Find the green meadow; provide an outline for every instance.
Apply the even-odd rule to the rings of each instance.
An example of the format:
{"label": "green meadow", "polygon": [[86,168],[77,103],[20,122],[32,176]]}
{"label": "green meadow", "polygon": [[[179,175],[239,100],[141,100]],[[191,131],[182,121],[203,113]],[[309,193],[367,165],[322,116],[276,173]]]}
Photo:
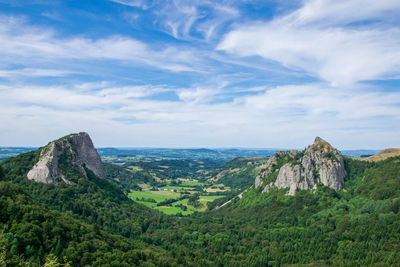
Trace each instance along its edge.
{"label": "green meadow", "polygon": [[[224,197],[224,195],[208,195],[207,189],[210,189],[204,186],[204,184],[195,180],[188,181],[183,181],[178,185],[167,185],[157,188],[157,190],[149,190],[151,186],[146,184],[139,184],[143,191],[137,190],[133,190],[127,195],[133,200],[146,206],[160,211],[166,214],[175,215],[180,213],[183,215],[188,215],[196,212],[202,212],[207,210],[207,203],[214,201],[216,199]],[[195,207],[189,204],[189,197],[190,197],[197,193],[199,194],[198,201],[199,204]],[[160,203],[170,199],[178,200],[177,201],[163,205],[157,205]],[[198,189],[200,185],[203,189]]]}

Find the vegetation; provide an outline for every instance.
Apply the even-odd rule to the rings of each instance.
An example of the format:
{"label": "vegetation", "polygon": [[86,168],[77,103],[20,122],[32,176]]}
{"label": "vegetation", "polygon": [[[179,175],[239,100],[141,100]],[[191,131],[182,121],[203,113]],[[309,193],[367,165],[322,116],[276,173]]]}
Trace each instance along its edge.
{"label": "vegetation", "polygon": [[[292,265],[323,266],[399,266],[400,259],[400,157],[393,157],[377,163],[345,158],[345,163],[347,174],[344,190],[336,192],[319,184],[315,193],[300,190],[295,196],[285,196],[286,190],[273,188],[268,193],[262,194],[251,187],[241,199],[235,198],[230,205],[217,210],[214,208],[237,195],[238,190],[224,191],[225,196],[198,190],[214,186],[221,181],[223,175],[214,183],[207,180],[213,176],[212,169],[199,173],[196,187],[193,179],[186,185],[178,183],[178,179],[166,178],[168,185],[164,182],[148,179],[158,185],[171,186],[168,190],[130,191],[131,198],[138,199],[139,205],[127,197],[125,186],[131,188],[138,181],[137,188],[150,186],[134,176],[142,171],[128,171],[110,167],[110,173],[118,171],[126,176],[122,178],[116,173],[111,181],[98,178],[88,170],[88,178],[77,177],[77,185],[47,185],[28,181],[25,176],[37,158],[39,151],[33,151],[2,162],[0,172],[0,264],[7,266],[26,264],[30,266],[40,266],[46,263],[67,266],[103,265],[108,266],[177,266],[181,265],[194,266],[288,266]],[[246,169],[250,164],[237,160],[219,170]],[[151,205],[165,213],[178,215],[170,216],[140,204],[152,198],[156,202]],[[190,188],[186,194],[169,191]],[[150,174],[154,170],[142,168]],[[208,208],[207,212],[194,212]],[[170,185],[173,180],[177,185]]]}
{"label": "vegetation", "polygon": [[[336,191],[320,185],[315,195],[309,191],[301,191],[295,196],[285,196],[285,189],[273,189],[267,194],[261,194],[253,189],[244,194],[243,199],[217,211],[213,211],[182,219],[167,229],[160,229],[152,233],[150,238],[163,236],[163,246],[175,244],[192,252],[197,261],[205,264],[265,266],[299,264],[321,266],[329,265],[336,266],[395,266],[399,265],[400,247],[400,197],[400,190],[396,189],[389,195],[374,199],[370,197],[383,191],[387,186],[379,180],[389,171],[393,174],[384,181],[393,181],[400,178],[400,172],[396,171],[399,164],[395,159],[378,165],[374,165],[346,158],[346,167],[349,173],[346,183],[346,191]],[[367,189],[360,188],[360,181],[366,181]],[[181,239],[176,238],[183,235]]]}
{"label": "vegetation", "polygon": [[158,265],[169,265],[175,261],[163,250],[136,240],[118,235],[113,235],[101,230],[98,224],[87,224],[74,218],[71,213],[51,210],[31,197],[23,191],[23,187],[7,182],[0,182],[0,230],[0,258],[1,266],[16,266],[23,263],[29,266],[40,266],[46,261],[47,266],[59,266],[55,263],[60,263],[55,257],[67,259],[61,264],[68,267],[70,261],[72,266],[99,265],[109,264],[115,266],[125,266],[140,265],[146,263],[152,263]]}
{"label": "vegetation", "polygon": [[[107,177],[111,178],[114,183],[128,194],[131,199],[148,207],[156,209],[167,214],[187,215],[196,212],[202,212],[207,210],[207,207],[215,207],[210,202],[216,199],[225,197],[230,191],[235,192],[231,195],[236,195],[243,190],[252,184],[257,174],[257,167],[267,160],[264,158],[237,158],[218,167],[218,161],[206,160],[159,160],[151,162],[134,162],[126,163],[120,166],[109,164],[105,165]],[[195,194],[199,197],[195,200],[192,200]],[[189,201],[180,201],[185,199]]]}
{"label": "vegetation", "polygon": [[10,157],[14,157],[18,155],[19,154],[28,152],[34,150],[36,150],[36,148],[22,147],[0,147],[0,161]]}
{"label": "vegetation", "polygon": [[124,168],[135,167],[141,171],[132,172],[137,173],[145,172],[154,177],[156,177],[160,180],[174,180],[178,178],[182,178],[189,179],[198,178],[203,171],[214,168],[220,165],[220,162],[207,159],[202,160],[162,160],[146,162],[145,161],[124,163]]}
{"label": "vegetation", "polygon": [[257,167],[266,162],[266,158],[237,158],[225,164],[206,173],[206,177],[211,181],[220,183],[237,190],[243,190],[253,184],[254,180],[258,173]]}
{"label": "vegetation", "polygon": [[375,155],[370,156],[364,159],[365,161],[369,161],[376,162],[384,160],[389,158],[392,157],[400,156],[400,148],[390,148],[382,151]]}
{"label": "vegetation", "polygon": [[145,172],[137,172],[133,173],[125,168],[114,164],[104,163],[104,169],[105,175],[113,184],[126,193],[128,193],[132,190],[140,190],[140,186],[137,184],[143,183],[152,185],[156,185],[154,178],[149,173]]}
{"label": "vegetation", "polygon": [[127,149],[105,148],[99,148],[98,151],[103,160],[108,163],[114,163],[123,164],[127,162],[149,161],[148,162],[159,160],[201,160],[206,159],[216,161],[223,163],[238,157],[264,157],[272,155],[276,150],[262,149],[206,149],[202,148],[198,149],[182,149],[160,148],[145,148]]}

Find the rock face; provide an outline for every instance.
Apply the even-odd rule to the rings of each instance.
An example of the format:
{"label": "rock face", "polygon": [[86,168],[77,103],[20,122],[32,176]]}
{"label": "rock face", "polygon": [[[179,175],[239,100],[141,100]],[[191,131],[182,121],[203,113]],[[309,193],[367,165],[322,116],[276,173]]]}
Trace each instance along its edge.
{"label": "rock face", "polygon": [[256,188],[264,185],[263,192],[268,192],[272,187],[281,188],[289,188],[288,195],[295,195],[298,190],[316,189],[317,183],[321,183],[337,191],[342,189],[346,173],[344,166],[343,158],[340,152],[334,148],[320,137],[316,137],[314,143],[302,152],[294,150],[282,152],[278,152],[273,155],[269,159],[260,175],[256,178],[255,183]]}
{"label": "rock face", "polygon": [[49,184],[56,184],[62,181],[66,183],[73,183],[66,178],[65,168],[68,168],[78,172],[85,177],[87,177],[85,167],[93,172],[97,176],[101,178],[105,178],[103,166],[101,159],[93,145],[92,141],[87,133],[82,132],[82,133],[68,135],[58,140],[51,142],[41,150],[40,156],[38,161],[27,174],[27,178],[34,181]]}

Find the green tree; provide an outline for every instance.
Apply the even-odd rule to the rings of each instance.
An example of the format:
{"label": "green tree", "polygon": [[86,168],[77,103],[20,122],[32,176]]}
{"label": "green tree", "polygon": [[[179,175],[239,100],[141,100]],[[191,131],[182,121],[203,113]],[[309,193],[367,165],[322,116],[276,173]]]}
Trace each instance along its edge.
{"label": "green tree", "polygon": [[4,172],[1,166],[0,167],[0,181],[4,179]]}

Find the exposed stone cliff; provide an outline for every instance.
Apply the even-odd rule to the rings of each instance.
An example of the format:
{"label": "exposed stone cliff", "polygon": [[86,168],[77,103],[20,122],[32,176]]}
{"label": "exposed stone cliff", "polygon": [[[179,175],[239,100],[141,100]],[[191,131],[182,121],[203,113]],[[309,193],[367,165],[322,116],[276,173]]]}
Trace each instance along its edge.
{"label": "exposed stone cliff", "polygon": [[101,178],[105,178],[102,162],[88,134],[83,132],[84,133],[72,134],[64,137],[50,143],[41,149],[40,157],[38,161],[27,174],[27,178],[35,181],[50,184],[56,184],[62,181],[66,183],[72,183],[68,178],[66,173],[77,172],[87,178],[86,168],[90,170],[97,176]]}
{"label": "exposed stone cliff", "polygon": [[295,195],[298,190],[316,189],[317,183],[321,183],[337,191],[342,189],[346,173],[344,166],[343,158],[340,152],[321,138],[317,137],[312,145],[302,152],[294,150],[282,152],[278,152],[273,155],[269,159],[260,175],[255,179],[255,187],[264,186],[263,192],[268,192],[270,188],[274,187],[279,188],[289,188],[288,195]]}

